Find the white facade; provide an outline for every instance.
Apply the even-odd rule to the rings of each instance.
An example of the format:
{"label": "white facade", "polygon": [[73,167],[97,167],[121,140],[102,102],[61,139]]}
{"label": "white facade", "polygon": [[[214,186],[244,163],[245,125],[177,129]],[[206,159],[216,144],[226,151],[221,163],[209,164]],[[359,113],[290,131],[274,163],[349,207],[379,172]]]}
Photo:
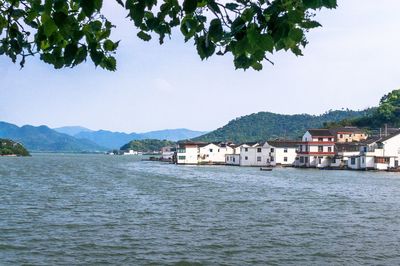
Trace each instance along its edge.
{"label": "white facade", "polygon": [[268,159],[268,153],[267,149],[263,148],[263,146],[259,145],[251,147],[241,147],[240,156],[240,166],[265,166],[269,163],[267,161]]}
{"label": "white facade", "polygon": [[182,144],[177,150],[176,164],[198,164],[198,160],[199,150],[198,144]]}
{"label": "white facade", "polygon": [[297,166],[304,167],[313,167],[322,168],[330,166],[335,154],[334,147],[335,147],[334,136],[326,129],[317,129],[313,130],[309,130],[303,135],[302,142],[299,146],[298,155],[298,160],[296,163]]}
{"label": "white facade", "polygon": [[267,164],[272,166],[281,165],[293,165],[296,163],[297,153],[297,142],[279,141],[269,141],[264,144],[263,148],[267,150],[268,153]]}
{"label": "white facade", "polygon": [[229,146],[224,144],[206,143],[194,143],[189,142],[187,143],[181,144],[177,150],[176,161],[177,164],[225,164],[225,154],[233,152],[233,148]]}

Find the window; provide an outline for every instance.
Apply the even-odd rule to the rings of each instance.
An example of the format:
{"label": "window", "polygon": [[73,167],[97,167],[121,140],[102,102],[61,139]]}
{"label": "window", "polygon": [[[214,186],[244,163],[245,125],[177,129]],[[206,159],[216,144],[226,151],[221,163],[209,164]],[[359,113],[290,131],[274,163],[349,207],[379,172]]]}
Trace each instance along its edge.
{"label": "window", "polygon": [[340,138],[343,138],[343,134],[340,134]]}
{"label": "window", "polygon": [[233,157],[233,162],[235,162],[235,157]]}
{"label": "window", "polygon": [[179,153],[186,153],[186,150],[183,148],[181,148],[176,151]]}
{"label": "window", "polygon": [[218,149],[218,152],[220,152],[220,149]]}
{"label": "window", "polygon": [[248,148],[245,148],[245,152],[248,152]]}
{"label": "window", "polygon": [[288,151],[288,149],[286,148],[284,148],[284,153],[287,153]]}
{"label": "window", "polygon": [[321,142],[323,141],[323,138],[318,138],[318,141]]}
{"label": "window", "polygon": [[274,148],[271,148],[270,151],[273,152],[274,152]]}
{"label": "window", "polygon": [[322,164],[322,158],[324,157],[318,157],[318,164]]}
{"label": "window", "polygon": [[261,148],[257,148],[257,152],[260,153],[262,152],[262,149]]}
{"label": "window", "polygon": [[323,146],[318,146],[318,152],[323,152]]}
{"label": "window", "polygon": [[275,161],[274,160],[274,157],[272,155],[271,157],[271,162]]}
{"label": "window", "polygon": [[328,147],[328,152],[332,152],[332,147]]}
{"label": "window", "polygon": [[364,165],[365,161],[365,158],[363,156],[362,158],[362,162]]}
{"label": "window", "polygon": [[186,156],[178,156],[178,159],[181,160],[185,160],[186,158]]}
{"label": "window", "polygon": [[331,142],[332,140],[332,138],[330,138],[327,140]]}
{"label": "window", "polygon": [[307,163],[309,162],[309,157],[304,157],[304,162]]}
{"label": "window", "polygon": [[365,152],[367,152],[367,147],[364,147],[363,150]]}
{"label": "window", "polygon": [[389,163],[389,158],[381,157],[375,157],[375,163],[383,163],[381,164],[385,163]]}
{"label": "window", "polygon": [[356,164],[356,158],[352,157],[354,158],[351,158],[351,164],[354,165]]}
{"label": "window", "polygon": [[261,156],[258,156],[257,158],[257,162],[261,162]]}
{"label": "window", "polygon": [[304,157],[300,157],[300,163],[304,163]]}
{"label": "window", "polygon": [[213,149],[209,149],[209,152],[212,153],[213,151]]}
{"label": "window", "polygon": [[248,160],[248,158],[249,157],[245,156],[245,160]]}
{"label": "window", "polygon": [[287,162],[288,160],[288,158],[286,157],[284,157],[284,162]]}

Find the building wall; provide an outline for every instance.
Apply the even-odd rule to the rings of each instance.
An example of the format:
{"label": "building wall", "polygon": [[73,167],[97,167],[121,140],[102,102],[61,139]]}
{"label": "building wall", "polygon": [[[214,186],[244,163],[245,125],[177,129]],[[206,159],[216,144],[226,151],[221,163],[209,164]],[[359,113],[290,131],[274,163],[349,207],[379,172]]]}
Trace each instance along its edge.
{"label": "building wall", "polygon": [[187,146],[183,149],[178,149],[177,152],[177,164],[198,164],[198,157],[199,151],[197,146]]}
{"label": "building wall", "polygon": [[[384,155],[387,156],[393,156],[395,157],[394,160],[399,162],[400,160],[400,134],[398,135],[393,137],[383,142],[384,146]],[[394,163],[393,164],[394,166]]]}
{"label": "building wall", "polygon": [[225,160],[226,148],[222,148],[219,146],[211,143],[206,146],[200,148],[199,151],[199,163],[225,163]]}
{"label": "building wall", "polygon": [[260,147],[262,146],[258,146],[256,147],[243,147],[241,148],[240,157],[240,165],[243,166],[266,166],[267,164],[268,157],[269,157],[267,149]]}
{"label": "building wall", "polygon": [[226,164],[229,165],[238,165],[239,167],[240,163],[240,154],[226,154],[225,156],[226,160]]}

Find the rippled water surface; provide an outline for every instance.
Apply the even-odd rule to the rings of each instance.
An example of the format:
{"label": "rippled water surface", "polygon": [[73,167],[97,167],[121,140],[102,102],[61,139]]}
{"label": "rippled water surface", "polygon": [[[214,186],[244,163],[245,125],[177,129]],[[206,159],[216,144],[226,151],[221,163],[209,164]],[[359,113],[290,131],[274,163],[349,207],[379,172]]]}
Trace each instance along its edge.
{"label": "rippled water surface", "polygon": [[385,173],[284,169],[275,169],[271,172],[263,172],[255,168],[191,166],[178,166],[167,164],[140,161],[137,157],[96,155],[48,155],[42,154],[27,158],[0,158],[0,265],[76,265],[80,264],[91,265],[111,264],[118,265],[178,264],[231,265],[354,265],[363,264],[400,265],[400,173]]}

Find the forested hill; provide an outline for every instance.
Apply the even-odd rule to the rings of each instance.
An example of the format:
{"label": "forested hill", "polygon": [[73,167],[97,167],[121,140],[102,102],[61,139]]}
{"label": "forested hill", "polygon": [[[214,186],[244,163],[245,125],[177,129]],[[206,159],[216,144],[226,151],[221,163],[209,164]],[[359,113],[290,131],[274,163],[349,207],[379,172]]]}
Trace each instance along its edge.
{"label": "forested hill", "polygon": [[0,137],[0,156],[14,155],[19,156],[28,156],[30,155],[28,151],[19,143],[15,142],[11,140],[5,139],[1,139]]}
{"label": "forested hill", "polygon": [[150,139],[146,139],[144,140],[134,140],[124,145],[119,149],[122,150],[132,150],[145,152],[149,152],[160,151],[162,147],[168,146],[172,146],[176,145],[176,143],[172,141],[164,140]]}
{"label": "forested hill", "polygon": [[400,89],[394,90],[387,94],[382,97],[379,103],[378,107],[371,109],[368,115],[356,118],[350,119],[344,119],[344,120],[329,124],[328,127],[334,127],[348,125],[361,127],[367,129],[378,129],[387,126],[394,128],[400,128]]}
{"label": "forested hill", "polygon": [[338,111],[330,111],[318,116],[305,114],[287,115],[277,114],[269,112],[261,112],[237,118],[231,121],[226,125],[216,130],[202,136],[192,139],[198,141],[232,141],[238,143],[248,141],[258,141],[278,138],[293,139],[299,139],[305,132],[308,128],[318,128],[323,127],[324,124],[330,122],[341,121],[345,119],[352,119],[358,117],[366,116],[371,110],[358,111],[346,110]]}

